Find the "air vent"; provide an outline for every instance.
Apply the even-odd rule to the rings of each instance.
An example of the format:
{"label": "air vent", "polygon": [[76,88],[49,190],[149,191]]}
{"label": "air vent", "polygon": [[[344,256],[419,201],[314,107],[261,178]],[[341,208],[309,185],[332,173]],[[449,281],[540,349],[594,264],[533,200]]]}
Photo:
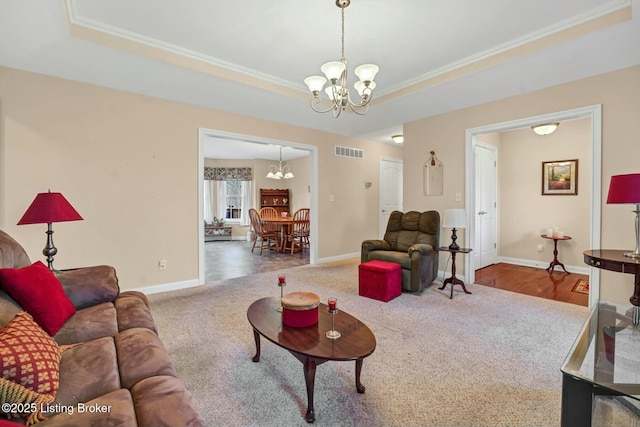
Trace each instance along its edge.
{"label": "air vent", "polygon": [[334,155],[341,157],[346,157],[358,159],[364,159],[364,151],[360,149],[345,147],[335,145],[334,148]]}

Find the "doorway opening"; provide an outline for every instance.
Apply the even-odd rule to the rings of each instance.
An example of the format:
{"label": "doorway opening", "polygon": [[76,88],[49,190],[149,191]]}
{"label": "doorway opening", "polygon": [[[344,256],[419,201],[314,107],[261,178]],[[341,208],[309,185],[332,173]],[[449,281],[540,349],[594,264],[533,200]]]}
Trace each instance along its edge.
{"label": "doorway opening", "polygon": [[[207,139],[216,138],[265,145],[278,145],[284,147],[291,147],[309,152],[309,184],[310,232],[312,236],[318,236],[318,202],[317,198],[318,178],[318,150],[316,146],[296,142],[276,140],[268,138],[226,132],[218,130],[199,128],[198,147],[198,166],[197,170],[198,194],[198,248],[199,266],[198,281],[201,285],[205,283],[205,257],[204,223],[204,178],[203,174],[205,161],[204,148]],[[309,256],[309,264],[316,264],[318,248],[317,244],[318,238],[310,239]]]}
{"label": "doorway opening", "polygon": [[[585,118],[590,120],[591,146],[590,206],[589,237],[591,249],[600,247],[601,186],[601,104],[586,107],[529,117],[517,120],[473,128],[466,130],[466,200],[467,218],[476,218],[476,212],[477,200],[480,196],[476,187],[476,175],[477,167],[476,163],[477,137],[483,134],[508,131],[529,127],[540,123],[559,122]],[[599,298],[599,283],[600,275],[597,269],[589,268],[589,306],[593,306]],[[476,220],[470,220],[468,231],[465,235],[465,247],[477,248],[481,246],[480,237],[476,231]],[[465,269],[465,281],[471,283],[475,282],[475,271],[479,262],[473,257],[469,257],[469,262]]]}

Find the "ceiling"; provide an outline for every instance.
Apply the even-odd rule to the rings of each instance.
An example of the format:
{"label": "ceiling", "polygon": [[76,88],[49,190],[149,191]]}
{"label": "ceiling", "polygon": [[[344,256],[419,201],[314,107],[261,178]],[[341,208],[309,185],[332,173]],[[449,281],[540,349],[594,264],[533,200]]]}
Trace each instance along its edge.
{"label": "ceiling", "polygon": [[236,113],[317,130],[387,142],[392,134],[401,133],[403,123],[635,65],[640,63],[640,0],[354,0],[345,11],[345,54],[351,87],[356,80],[352,69],[365,62],[381,66],[370,112],[366,115],[343,114],[338,118],[313,112],[309,106],[310,95],[302,81],[306,76],[319,74],[322,63],[340,59],[340,11],[333,0],[226,1],[204,0],[175,1],[171,0],[0,0],[0,65]]}

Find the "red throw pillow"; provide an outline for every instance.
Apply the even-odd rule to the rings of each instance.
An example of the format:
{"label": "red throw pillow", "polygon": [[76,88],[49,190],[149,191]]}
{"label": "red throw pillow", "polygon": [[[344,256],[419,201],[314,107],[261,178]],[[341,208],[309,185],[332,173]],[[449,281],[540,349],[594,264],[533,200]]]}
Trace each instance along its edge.
{"label": "red throw pillow", "polygon": [[54,275],[40,260],[29,266],[19,269],[9,268],[0,270],[0,287],[12,297],[51,336],[55,335],[65,322],[70,317],[76,312],[74,305],[64,293],[61,283]]}

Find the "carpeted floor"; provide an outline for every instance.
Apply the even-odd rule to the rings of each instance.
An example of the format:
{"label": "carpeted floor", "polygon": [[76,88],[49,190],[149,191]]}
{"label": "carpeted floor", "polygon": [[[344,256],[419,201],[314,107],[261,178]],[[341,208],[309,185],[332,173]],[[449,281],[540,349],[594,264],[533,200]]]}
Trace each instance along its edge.
{"label": "carpeted floor", "polygon": [[[442,291],[432,286],[419,295],[405,294],[387,303],[357,296],[357,259],[329,264],[303,266],[287,269],[286,291],[314,291],[323,301],[330,296],[337,296],[341,309],[361,319],[376,334],[377,348],[364,362],[362,378],[367,393],[357,394],[354,382],[354,362],[330,362],[317,367],[315,392],[316,426],[559,426],[561,398],[561,365],[588,314],[588,308],[475,285],[467,286],[473,295],[466,295],[456,288],[452,301],[448,297],[449,287]],[[252,330],[246,318],[246,311],[251,302],[265,296],[279,296],[276,271],[226,280],[195,288],[150,296],[152,310],[162,339],[179,374],[193,394],[203,416],[210,426],[305,426],[306,396],[302,364],[285,350],[263,339],[261,362],[251,362],[255,349]]]}

